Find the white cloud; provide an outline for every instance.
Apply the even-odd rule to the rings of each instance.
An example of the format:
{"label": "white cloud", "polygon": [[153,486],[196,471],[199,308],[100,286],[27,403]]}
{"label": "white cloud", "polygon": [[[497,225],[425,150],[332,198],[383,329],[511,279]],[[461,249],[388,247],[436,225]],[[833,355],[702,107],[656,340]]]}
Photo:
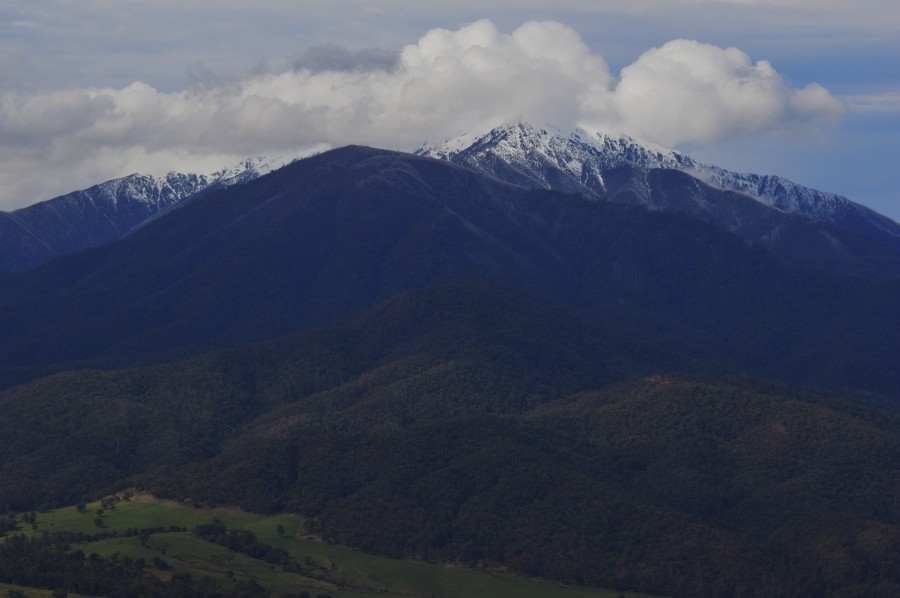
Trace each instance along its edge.
{"label": "white cloud", "polygon": [[764,60],[753,63],[748,55],[735,48],[722,48],[689,40],[674,40],[660,47],[649,50],[622,71],[615,93],[615,113],[625,132],[669,146],[693,142],[710,143],[762,132],[811,125],[834,125],[843,113],[843,106],[826,90],[815,83],[796,91]]}
{"label": "white cloud", "polygon": [[583,124],[615,129],[667,145],[698,141],[710,142],[772,131],[834,124],[843,107],[823,88],[813,84],[796,91],[765,61],[754,62],[743,52],[680,39],[648,51],[614,79],[603,57],[591,51],[575,30],[556,22],[528,22],[506,35],[489,20],[481,20],[456,30],[434,29],[401,50],[397,58],[375,51],[371,57],[333,47],[302,56],[279,72],[254,74],[238,80],[165,93],[139,81],[122,88],[86,88],[31,95],[5,93],[0,98],[0,188],[5,189],[0,205],[17,206],[134,171],[199,168],[214,159],[227,160],[266,152],[360,143],[408,150],[423,142],[486,129],[508,119],[521,118],[561,126]]}

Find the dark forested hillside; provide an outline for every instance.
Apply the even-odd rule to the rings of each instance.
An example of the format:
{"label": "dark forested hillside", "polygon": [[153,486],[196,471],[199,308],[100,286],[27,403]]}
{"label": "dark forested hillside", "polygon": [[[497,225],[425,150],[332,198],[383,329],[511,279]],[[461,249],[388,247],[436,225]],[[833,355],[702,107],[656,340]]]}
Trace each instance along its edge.
{"label": "dark forested hillside", "polygon": [[316,518],[313,530],[359,548],[397,556],[505,564],[525,573],[567,581],[689,596],[798,594],[825,595],[840,588],[899,589],[895,548],[900,546],[900,432],[897,408],[854,396],[826,395],[754,380],[696,379],[671,373],[690,366],[604,330],[588,327],[545,302],[502,288],[480,286],[429,289],[407,293],[337,326],[241,350],[213,354],[177,364],[106,372],[68,372],[0,394],[0,432],[7,441],[0,450],[0,506],[17,509],[74,502],[130,484],[161,495],[242,506],[255,511],[294,511]]}
{"label": "dark forested hillside", "polygon": [[900,391],[900,373],[891,365],[900,361],[900,339],[890,331],[900,329],[900,282],[832,275],[790,266],[761,247],[686,216],[648,212],[638,207],[613,205],[547,191],[526,190],[441,161],[352,146],[305,160],[247,184],[206,196],[148,226],[119,243],[59,259],[36,271],[3,277],[0,292],[0,380],[6,386],[52,371],[76,367],[119,366],[171,358],[273,337],[330,323],[406,290],[438,284],[485,282],[506,284],[580,311],[586,318],[675,351],[737,371],[822,386],[863,388],[895,395]]}
{"label": "dark forested hillside", "polygon": [[[896,550],[900,536],[896,497],[900,449],[895,426],[868,422],[839,405],[826,406],[787,388],[775,394],[744,386],[690,382],[662,377],[651,377],[601,392],[571,396],[519,414],[465,415],[402,427],[382,425],[357,406],[304,418],[295,407],[280,410],[254,424],[246,436],[229,441],[221,457],[180,470],[167,470],[145,477],[153,490],[213,500],[236,497],[245,507],[298,510],[318,516],[320,529],[348,544],[391,554],[476,562],[484,560],[506,563],[533,575],[679,595],[822,595],[858,584],[874,592],[878,585],[898,589]],[[264,480],[257,486],[246,483],[247,478]]]}
{"label": "dark forested hillside", "polygon": [[892,596],[900,592],[900,368],[900,283],[857,272],[839,275],[799,267],[755,243],[691,217],[519,187],[443,161],[351,146],[304,160],[250,183],[204,195],[116,243],[62,258],[30,272],[0,275],[0,508],[19,510],[74,503],[129,485],[178,499],[239,505],[254,511],[294,511],[310,518],[312,531],[355,547],[392,555],[503,566],[568,583],[599,584],[675,596]]}
{"label": "dark forested hillside", "polygon": [[[222,352],[175,364],[113,371],[75,371],[58,374],[0,394],[0,420],[7,443],[0,450],[0,504],[20,509],[43,502],[62,505],[147,467],[188,462],[216,455],[225,439],[242,425],[286,403],[311,412],[329,412],[341,404],[373,409],[364,425],[399,425],[424,418],[429,420],[481,412],[518,412],[569,393],[669,367],[676,359],[602,331],[589,328],[546,303],[503,288],[482,286],[439,288],[409,292],[337,326],[244,349]],[[23,471],[39,472],[37,485],[19,481]]]}
{"label": "dark forested hillside", "polygon": [[108,372],[88,371],[61,374],[0,394],[0,431],[5,439],[0,460],[0,503],[11,509],[75,502],[131,483],[161,495],[242,506],[255,511],[295,511],[316,518],[315,530],[356,547],[392,555],[476,563],[503,563],[525,573],[570,581],[687,596],[769,595],[776,590],[815,596],[856,585],[872,592],[900,588],[893,547],[900,546],[900,516],[895,499],[900,487],[900,417],[896,408],[747,379],[700,381],[671,373],[693,366],[610,332],[586,326],[550,305],[505,288],[477,286],[438,288],[405,294],[332,328],[174,364]]}

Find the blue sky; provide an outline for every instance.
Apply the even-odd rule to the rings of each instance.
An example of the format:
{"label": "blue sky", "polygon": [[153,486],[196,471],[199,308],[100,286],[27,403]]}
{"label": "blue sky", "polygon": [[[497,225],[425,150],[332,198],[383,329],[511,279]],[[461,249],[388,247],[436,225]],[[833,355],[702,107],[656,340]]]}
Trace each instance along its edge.
{"label": "blue sky", "polygon": [[261,1],[9,0],[0,7],[0,209],[12,209],[135,171],[212,170],[247,156],[271,152],[302,152],[354,142],[405,150],[517,116],[547,120],[549,124],[614,128],[732,169],[783,175],[808,186],[839,193],[900,220],[900,7],[895,0],[649,0],[459,1],[443,7],[412,0]]}

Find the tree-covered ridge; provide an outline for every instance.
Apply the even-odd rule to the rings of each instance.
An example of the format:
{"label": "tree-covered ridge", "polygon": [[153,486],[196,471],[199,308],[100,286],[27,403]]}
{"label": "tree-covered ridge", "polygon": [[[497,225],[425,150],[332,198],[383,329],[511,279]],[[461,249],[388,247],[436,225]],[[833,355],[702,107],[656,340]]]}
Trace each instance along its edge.
{"label": "tree-covered ridge", "polygon": [[[509,289],[485,286],[434,289],[409,293],[330,329],[305,333],[245,349],[220,352],[174,364],[112,371],[77,371],[58,374],[0,394],[0,424],[8,441],[0,449],[0,505],[21,510],[36,505],[69,504],[132,473],[161,465],[176,465],[214,456],[237,430],[283,404],[311,413],[336,412],[339,405],[373,406],[384,426],[483,411],[518,411],[563,394],[650,370],[666,357],[582,324],[544,302],[524,297]],[[20,483],[22,469],[33,472],[40,484]],[[637,355],[647,355],[648,365],[636,365]],[[384,413],[383,397],[391,398],[390,413]]]}
{"label": "tree-covered ridge", "polygon": [[313,519],[312,528],[343,543],[382,554],[466,563],[502,563],[522,572],[570,582],[688,596],[769,595],[777,590],[816,596],[856,587],[888,594],[900,587],[892,546],[900,546],[900,515],[894,498],[900,490],[900,424],[892,402],[859,393],[821,393],[750,379],[701,376],[696,366],[591,326],[547,303],[492,285],[413,291],[334,327],[239,350],[216,353],[172,365],[106,372],[68,372],[8,391],[0,397],[0,430],[9,441],[1,449],[3,503],[18,510],[49,501],[62,505],[129,483],[165,496],[241,506],[252,511],[301,513]]}
{"label": "tree-covered ridge", "polygon": [[[377,427],[370,409],[361,410],[374,429],[343,432],[295,416],[290,406],[267,417],[244,436],[231,440],[217,459],[148,477],[155,491],[209,497],[232,496],[247,507],[297,510],[317,517],[322,530],[349,544],[388,554],[478,562],[484,560],[507,563],[530,574],[689,596],[769,595],[777,590],[815,596],[860,584],[868,591],[897,587],[895,553],[883,550],[900,544],[900,513],[893,498],[899,486],[900,441],[895,422],[875,424],[853,413],[858,409],[784,388],[774,393],[745,384],[707,383],[652,377],[599,392],[573,395],[520,414],[471,415],[406,427]],[[347,414],[316,414],[325,421],[352,420]],[[243,483],[253,472],[261,479],[259,486]]]}
{"label": "tree-covered ridge", "polygon": [[30,273],[0,278],[0,508],[29,511],[85,501],[132,484],[163,496],[305,515],[320,534],[374,552],[446,562],[497,564],[568,583],[597,584],[684,596],[896,594],[898,432],[900,289],[897,282],[798,268],[766,249],[685,215],[662,214],[551,192],[522,189],[451,164],[365,148],[347,148],[321,155],[230,191],[201,198],[118,243],[62,259]]}
{"label": "tree-covered ridge", "polygon": [[336,322],[412,289],[460,284],[497,283],[539,295],[590,320],[719,368],[816,386],[862,388],[895,396],[900,390],[900,345],[892,331],[900,328],[900,280],[871,280],[862,272],[841,276],[799,267],[757,245],[685,215],[661,213],[511,185],[464,168],[434,160],[367,148],[349,147],[304,160],[255,181],[199,199],[117,243],[57,260],[33,272],[0,277],[0,385],[7,387],[56,371],[89,367],[118,367],[177,359],[212,349],[238,346]]}

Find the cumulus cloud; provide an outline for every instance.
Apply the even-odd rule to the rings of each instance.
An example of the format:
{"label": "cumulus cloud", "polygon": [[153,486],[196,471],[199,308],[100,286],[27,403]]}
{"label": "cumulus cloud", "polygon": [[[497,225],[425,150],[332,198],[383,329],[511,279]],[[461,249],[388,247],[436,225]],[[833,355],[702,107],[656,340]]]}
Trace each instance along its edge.
{"label": "cumulus cloud", "polygon": [[197,83],[189,89],[165,93],[139,81],[122,88],[73,89],[29,96],[8,93],[0,96],[0,188],[6,188],[6,207],[46,198],[53,176],[63,181],[58,193],[134,171],[198,168],[202,164],[273,151],[298,151],[357,142],[402,150],[468,132],[480,132],[514,117],[559,126],[585,125],[599,129],[612,129],[669,146],[692,142],[711,142],[772,131],[833,124],[843,112],[840,103],[818,84],[795,89],[765,61],[754,62],[743,52],[680,39],[650,50],[614,78],[602,56],[592,52],[574,29],[556,22],[527,22],[508,34],[483,19],[456,30],[434,29],[399,52],[347,50],[333,45],[308,49],[282,72],[253,74],[236,81]]}
{"label": "cumulus cloud", "polygon": [[624,130],[637,136],[667,145],[674,145],[690,142],[710,143],[767,131],[819,124],[834,125],[843,113],[843,106],[826,89],[814,83],[795,91],[765,59],[754,63],[747,54],[735,48],[725,49],[691,40],[675,40],[644,53],[632,64],[623,69],[615,93],[615,114]]}

